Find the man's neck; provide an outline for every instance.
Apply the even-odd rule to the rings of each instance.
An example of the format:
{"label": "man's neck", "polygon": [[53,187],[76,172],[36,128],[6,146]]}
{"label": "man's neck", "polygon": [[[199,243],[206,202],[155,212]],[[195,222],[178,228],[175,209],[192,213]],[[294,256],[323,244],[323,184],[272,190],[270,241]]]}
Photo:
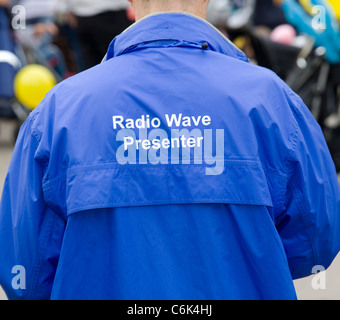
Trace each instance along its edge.
{"label": "man's neck", "polygon": [[[134,4],[136,20],[137,21],[141,19],[150,14],[161,12],[184,12],[192,14],[205,19],[207,14],[207,4],[203,1],[195,0],[196,2],[189,1],[183,3],[176,1],[166,1],[162,2],[144,1],[146,2],[141,1]],[[197,2],[203,2],[198,6]]]}

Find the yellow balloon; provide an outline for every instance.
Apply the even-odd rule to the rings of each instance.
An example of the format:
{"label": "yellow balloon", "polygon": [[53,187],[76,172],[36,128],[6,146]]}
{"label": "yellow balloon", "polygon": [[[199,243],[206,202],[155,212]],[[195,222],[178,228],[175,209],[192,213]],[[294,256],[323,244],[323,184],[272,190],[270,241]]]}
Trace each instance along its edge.
{"label": "yellow balloon", "polygon": [[54,76],[50,70],[43,66],[34,64],[32,64],[22,68],[17,74],[14,81],[14,90],[18,101],[26,107],[32,110],[38,106],[45,96],[56,84],[56,80]]}

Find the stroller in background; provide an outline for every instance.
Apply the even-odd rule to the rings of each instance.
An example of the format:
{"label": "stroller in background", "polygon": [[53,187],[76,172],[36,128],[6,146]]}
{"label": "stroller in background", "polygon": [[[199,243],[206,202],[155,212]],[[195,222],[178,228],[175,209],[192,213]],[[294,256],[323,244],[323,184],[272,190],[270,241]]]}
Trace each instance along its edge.
{"label": "stroller in background", "polygon": [[325,57],[326,49],[322,47],[315,47],[314,41],[310,38],[306,37],[305,45],[302,48],[276,43],[265,37],[250,33],[251,40],[258,64],[274,71],[299,95],[310,110],[322,129],[336,167],[337,171],[340,172],[340,65],[330,65]]}

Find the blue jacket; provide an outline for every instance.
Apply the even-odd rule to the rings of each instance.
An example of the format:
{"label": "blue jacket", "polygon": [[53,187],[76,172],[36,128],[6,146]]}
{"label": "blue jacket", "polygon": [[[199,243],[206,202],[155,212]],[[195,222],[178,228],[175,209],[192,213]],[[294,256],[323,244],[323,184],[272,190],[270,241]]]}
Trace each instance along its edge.
{"label": "blue jacket", "polygon": [[301,100],[272,72],[248,63],[248,59],[210,25],[198,18],[185,14],[171,13],[148,16],[114,39],[108,50],[107,61],[56,86],[30,115],[20,132],[3,190],[0,218],[0,283],[11,299],[277,299],[297,299],[292,279],[309,276],[315,265],[329,266],[340,249],[339,189],[335,169],[320,128]]}

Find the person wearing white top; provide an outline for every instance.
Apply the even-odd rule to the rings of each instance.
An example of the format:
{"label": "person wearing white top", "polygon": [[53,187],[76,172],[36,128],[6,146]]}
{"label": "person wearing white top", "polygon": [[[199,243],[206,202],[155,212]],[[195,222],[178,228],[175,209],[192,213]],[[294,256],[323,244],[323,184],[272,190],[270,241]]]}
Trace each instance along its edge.
{"label": "person wearing white top", "polygon": [[91,16],[105,12],[110,11],[126,10],[129,6],[128,0],[95,0],[97,1],[89,0],[64,0],[66,3],[67,8],[68,6],[69,11],[73,12],[76,16],[87,17]]}

